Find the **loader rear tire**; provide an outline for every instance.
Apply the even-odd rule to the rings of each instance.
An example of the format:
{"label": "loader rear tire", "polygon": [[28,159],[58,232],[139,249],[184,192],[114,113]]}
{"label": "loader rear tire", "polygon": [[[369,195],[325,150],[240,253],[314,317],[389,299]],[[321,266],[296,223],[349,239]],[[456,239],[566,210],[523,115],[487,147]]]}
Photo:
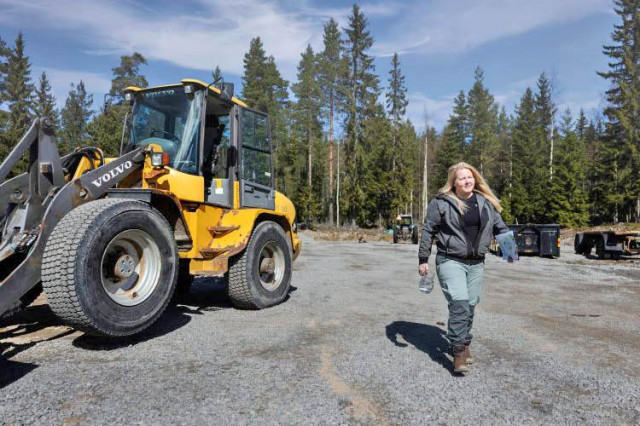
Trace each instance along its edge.
{"label": "loader rear tire", "polygon": [[91,334],[110,337],[134,335],[147,328],[158,319],[165,309],[173,294],[178,273],[177,248],[170,225],[160,213],[144,202],[114,198],[98,200],[82,205],[71,211],[57,224],[47,242],[43,256],[42,275],[44,290],[51,308],[56,315],[71,326]]}
{"label": "loader rear tire", "polygon": [[245,309],[263,309],[281,303],[286,297],[289,291],[292,271],[292,251],[286,235],[280,225],[270,221],[265,221],[257,225],[245,250],[230,260],[229,274],[227,292],[232,303],[236,308]]}

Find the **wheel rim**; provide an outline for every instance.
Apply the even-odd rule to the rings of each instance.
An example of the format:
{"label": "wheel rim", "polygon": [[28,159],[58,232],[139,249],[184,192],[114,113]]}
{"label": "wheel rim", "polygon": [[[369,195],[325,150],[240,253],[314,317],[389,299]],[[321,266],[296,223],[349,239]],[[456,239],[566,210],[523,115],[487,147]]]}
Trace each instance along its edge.
{"label": "wheel rim", "polygon": [[104,252],[101,262],[101,282],[106,293],[116,303],[123,306],[134,306],[143,302],[152,295],[159,283],[161,268],[160,251],[154,239],[144,231],[136,229],[121,232],[111,240]]}
{"label": "wheel rim", "polygon": [[284,252],[281,247],[272,241],[268,241],[262,248],[260,252],[259,261],[258,265],[259,269],[260,283],[263,288],[269,291],[275,291],[282,283],[285,271],[285,257]]}

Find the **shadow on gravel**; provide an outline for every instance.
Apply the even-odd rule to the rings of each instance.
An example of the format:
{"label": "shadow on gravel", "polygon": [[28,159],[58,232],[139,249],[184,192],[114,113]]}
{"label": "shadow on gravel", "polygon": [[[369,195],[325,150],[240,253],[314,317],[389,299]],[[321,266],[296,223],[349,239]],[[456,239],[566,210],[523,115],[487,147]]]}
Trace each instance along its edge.
{"label": "shadow on gravel", "polygon": [[54,315],[47,305],[37,305],[29,307],[22,312],[11,317],[0,321],[0,344],[0,389],[1,389],[18,380],[37,368],[37,364],[18,362],[10,359],[41,342],[59,339],[73,333],[73,330],[62,330],[49,328],[63,325]]}
{"label": "shadow on gravel", "polygon": [[85,334],[74,339],[72,343],[75,346],[86,350],[107,351],[119,349],[124,347],[133,346],[138,344],[170,333],[182,327],[191,321],[191,317],[185,314],[180,307],[173,306],[169,306],[163,315],[150,327],[137,335],[129,337],[109,338],[93,336]]}
{"label": "shadow on gravel", "polygon": [[454,376],[458,377],[459,375],[453,371],[453,362],[447,357],[448,351],[448,342],[445,337],[446,332],[435,326],[411,322],[401,321],[396,321],[386,326],[386,337],[398,347],[408,347],[406,343],[398,341],[398,336],[400,336],[407,342],[428,355],[435,362],[439,364]]}

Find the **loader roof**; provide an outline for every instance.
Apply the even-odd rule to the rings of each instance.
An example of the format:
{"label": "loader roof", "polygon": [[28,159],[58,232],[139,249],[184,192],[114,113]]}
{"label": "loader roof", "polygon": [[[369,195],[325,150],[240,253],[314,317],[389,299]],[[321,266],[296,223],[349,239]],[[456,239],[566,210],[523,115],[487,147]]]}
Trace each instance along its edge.
{"label": "loader roof", "polygon": [[[142,92],[156,89],[166,87],[173,87],[183,85],[191,84],[200,86],[203,88],[208,88],[208,90],[214,93],[218,96],[222,95],[221,94],[221,90],[211,84],[208,84],[200,80],[194,79],[182,79],[180,83],[171,84],[142,88],[135,86],[130,86],[125,89],[125,91],[136,92]],[[231,100],[234,104],[239,105],[244,107],[248,107],[243,101],[235,97],[232,97]]]}

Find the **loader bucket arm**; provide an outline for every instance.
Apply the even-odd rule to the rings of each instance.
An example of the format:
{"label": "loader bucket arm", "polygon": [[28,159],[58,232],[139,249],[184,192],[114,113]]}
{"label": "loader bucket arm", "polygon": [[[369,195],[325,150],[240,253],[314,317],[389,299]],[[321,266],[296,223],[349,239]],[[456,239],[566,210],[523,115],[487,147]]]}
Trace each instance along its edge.
{"label": "loader bucket arm", "polygon": [[[86,173],[80,177],[65,184],[57,179],[57,172],[49,173],[61,162],[53,139],[49,139],[55,151],[51,153],[33,147],[42,143],[33,128],[40,123],[36,120],[21,142],[14,149],[0,167],[0,182],[10,173],[5,171],[5,166],[13,167],[25,150],[31,146],[29,194],[21,194],[10,201],[15,205],[12,212],[1,212],[5,230],[0,248],[4,254],[4,259],[0,259],[0,268],[11,268],[0,283],[0,316],[5,312],[21,297],[41,281],[41,263],[46,243],[54,228],[64,215],[79,205],[100,198],[124,179],[143,166],[146,147],[141,147],[111,162]],[[16,188],[25,186],[26,175],[21,175],[0,185],[0,194],[9,194]],[[22,249],[26,255],[19,257],[21,261],[15,266],[11,257],[12,249],[15,257]],[[3,200],[0,208],[6,210],[10,205]],[[50,182],[48,188],[45,182]],[[45,164],[52,164],[51,168]],[[27,215],[31,211],[31,218]]]}

